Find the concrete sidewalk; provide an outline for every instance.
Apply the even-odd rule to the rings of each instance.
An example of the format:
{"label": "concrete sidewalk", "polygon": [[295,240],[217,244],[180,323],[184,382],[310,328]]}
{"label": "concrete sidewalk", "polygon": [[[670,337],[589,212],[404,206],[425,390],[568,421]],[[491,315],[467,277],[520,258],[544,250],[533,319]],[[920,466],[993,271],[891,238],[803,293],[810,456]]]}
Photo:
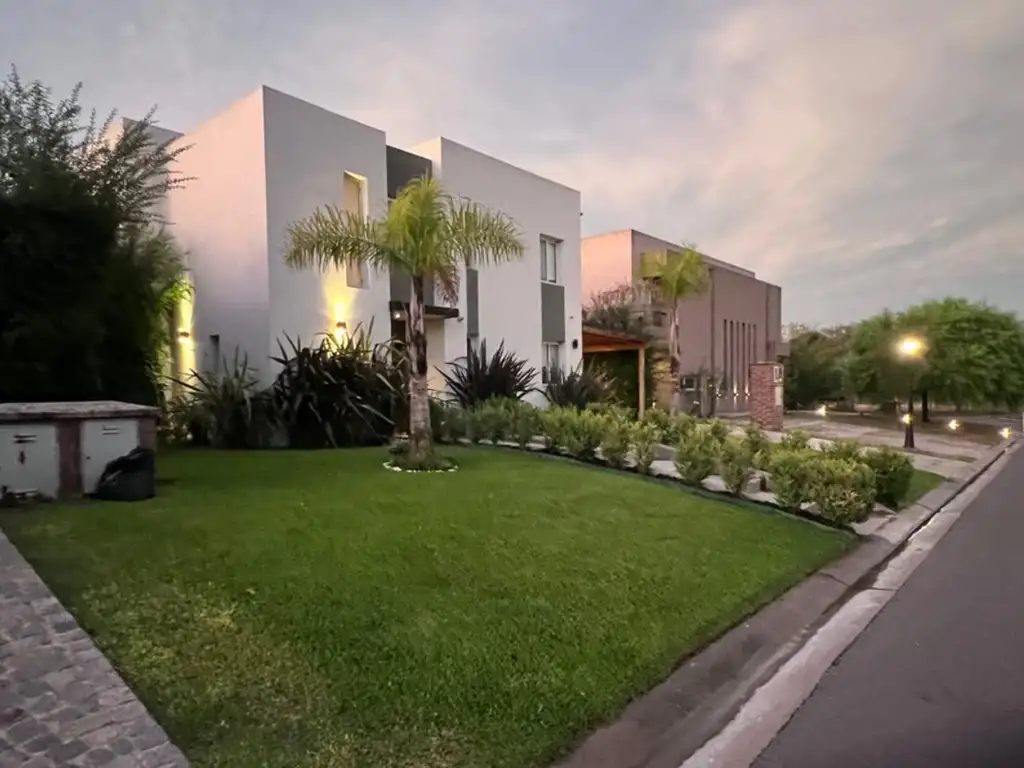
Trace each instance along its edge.
{"label": "concrete sidewalk", "polygon": [[[992,447],[953,436],[919,433],[914,436],[918,452],[910,453],[915,468],[937,474],[948,479],[959,480],[966,476],[972,463],[984,456]],[[821,418],[796,416],[785,418],[784,429],[788,431],[799,429],[808,432],[819,441],[829,441],[843,439],[852,440],[865,445],[903,449],[903,434],[898,430],[883,429],[873,425],[860,426]],[[781,439],[781,433],[771,433],[772,440]]]}

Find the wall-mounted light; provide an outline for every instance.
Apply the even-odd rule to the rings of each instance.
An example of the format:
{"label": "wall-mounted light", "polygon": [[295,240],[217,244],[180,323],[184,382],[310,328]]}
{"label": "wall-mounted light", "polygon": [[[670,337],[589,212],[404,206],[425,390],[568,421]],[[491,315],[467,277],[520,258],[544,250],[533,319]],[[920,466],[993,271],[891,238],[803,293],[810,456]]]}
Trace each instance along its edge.
{"label": "wall-mounted light", "polygon": [[179,329],[177,333],[178,340],[188,340],[190,337],[190,331],[183,329]]}
{"label": "wall-mounted light", "polygon": [[347,325],[345,321],[340,320],[335,322],[334,327],[333,333],[336,339],[341,340],[345,336],[347,329]]}

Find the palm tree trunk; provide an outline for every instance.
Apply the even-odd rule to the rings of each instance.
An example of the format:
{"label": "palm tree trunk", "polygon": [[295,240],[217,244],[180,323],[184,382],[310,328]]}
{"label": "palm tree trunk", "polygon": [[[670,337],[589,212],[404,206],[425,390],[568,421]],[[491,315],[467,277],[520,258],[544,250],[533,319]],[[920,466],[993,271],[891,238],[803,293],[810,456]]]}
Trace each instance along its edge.
{"label": "palm tree trunk", "polygon": [[669,343],[671,394],[671,411],[676,414],[681,408],[681,393],[679,343],[678,302],[673,302],[671,306],[671,317],[669,329]]}
{"label": "palm tree trunk", "polygon": [[408,324],[410,366],[409,401],[409,424],[410,458],[414,460],[422,460],[431,456],[433,448],[427,381],[428,368],[424,310],[424,289],[422,276],[413,275],[411,280],[412,288],[409,305]]}

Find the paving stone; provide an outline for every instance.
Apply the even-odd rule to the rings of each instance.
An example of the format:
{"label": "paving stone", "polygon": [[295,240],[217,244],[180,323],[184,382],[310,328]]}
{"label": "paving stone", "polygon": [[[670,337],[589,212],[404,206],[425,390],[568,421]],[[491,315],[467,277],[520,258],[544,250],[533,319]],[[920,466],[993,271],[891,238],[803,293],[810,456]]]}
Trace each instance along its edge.
{"label": "paving stone", "polygon": [[112,750],[104,748],[90,750],[85,756],[84,764],[92,766],[105,766],[112,762],[117,756]]}
{"label": "paving stone", "polygon": [[0,532],[0,747],[0,768],[79,768],[187,768],[189,764],[98,649],[5,536]]}

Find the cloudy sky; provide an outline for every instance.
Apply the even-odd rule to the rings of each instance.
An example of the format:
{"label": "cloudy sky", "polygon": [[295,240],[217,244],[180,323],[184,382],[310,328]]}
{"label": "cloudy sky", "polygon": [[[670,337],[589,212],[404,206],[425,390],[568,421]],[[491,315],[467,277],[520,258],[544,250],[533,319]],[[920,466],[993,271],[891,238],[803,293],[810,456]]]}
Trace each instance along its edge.
{"label": "cloudy sky", "polygon": [[0,55],[16,63],[25,79],[40,79],[62,94],[81,79],[84,104],[133,116],[156,104],[161,125],[185,131],[263,83],[388,131],[390,143],[402,146],[441,134],[582,190],[585,235],[631,226],[666,239],[695,241],[707,254],[752,268],[783,287],[786,320],[829,324],[933,296],[961,294],[1024,313],[1024,9],[1020,0],[683,0],[673,2],[590,0],[394,0],[374,3],[330,0],[0,0]]}

